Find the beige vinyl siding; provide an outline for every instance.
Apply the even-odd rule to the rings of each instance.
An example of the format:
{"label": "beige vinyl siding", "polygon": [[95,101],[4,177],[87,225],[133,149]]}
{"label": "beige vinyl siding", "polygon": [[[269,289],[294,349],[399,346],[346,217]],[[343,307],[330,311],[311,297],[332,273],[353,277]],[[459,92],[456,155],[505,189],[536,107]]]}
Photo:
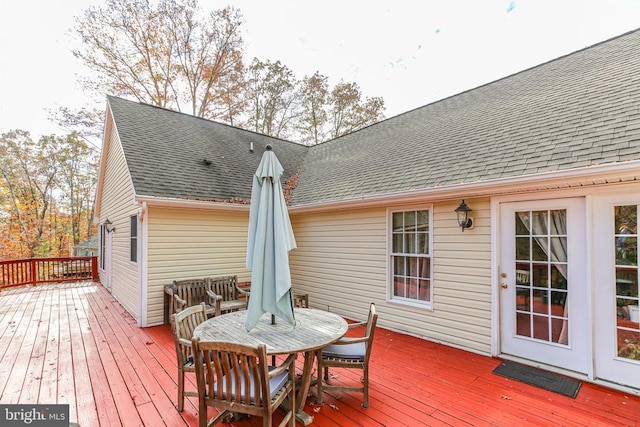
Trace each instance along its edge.
{"label": "beige vinyl siding", "polygon": [[251,280],[250,271],[245,268],[248,225],[248,212],[224,212],[209,210],[195,210],[149,207],[145,220],[148,221],[147,264],[148,294],[147,325],[162,324],[164,316],[164,286],[175,280],[224,275],[238,275],[239,282]]}
{"label": "beige vinyl siding", "polygon": [[[378,308],[380,326],[486,354],[490,354],[491,320],[491,276],[490,205],[488,199],[466,201],[473,210],[474,228],[463,233],[457,225],[454,210],[460,202],[433,203],[433,309],[405,305],[388,300],[387,237],[387,207],[294,215],[292,220],[298,248],[291,252],[292,281],[295,291],[309,293],[311,307],[329,310],[350,318],[365,319],[369,302],[375,302]],[[415,209],[416,205],[387,206],[394,209]]]}
{"label": "beige vinyl siding", "polygon": [[429,327],[425,334],[430,339],[482,353],[491,354],[491,248],[490,203],[489,199],[469,199],[465,202],[473,209],[470,215],[474,221],[474,228],[463,232],[457,223],[456,215],[454,211],[461,201],[434,204],[434,294],[433,311],[429,319]]}
{"label": "beige vinyl siding", "polygon": [[[116,132],[112,132],[109,144],[109,148],[104,180],[100,221],[104,222],[108,217],[116,229],[112,234],[112,260],[111,291],[115,297],[134,317],[138,318],[138,264],[130,262],[130,216],[136,214],[138,210],[133,197],[133,188],[125,161],[123,150]],[[105,284],[106,276],[105,271],[100,272],[101,281]]]}
{"label": "beige vinyl siding", "polygon": [[366,315],[369,301],[384,302],[386,289],[385,278],[386,271],[385,258],[385,223],[384,209],[374,210],[369,209],[334,212],[318,214],[292,215],[291,217],[298,248],[290,252],[290,261],[293,287],[295,292],[310,293],[310,306],[317,308],[324,309],[351,317],[361,317]]}

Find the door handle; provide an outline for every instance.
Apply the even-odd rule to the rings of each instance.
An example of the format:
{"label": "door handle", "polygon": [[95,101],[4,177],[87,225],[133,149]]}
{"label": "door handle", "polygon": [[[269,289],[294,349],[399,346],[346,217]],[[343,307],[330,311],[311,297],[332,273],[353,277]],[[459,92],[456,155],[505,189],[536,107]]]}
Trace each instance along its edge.
{"label": "door handle", "polygon": [[508,284],[506,283],[502,283],[501,286],[503,289],[507,289],[508,288]]}

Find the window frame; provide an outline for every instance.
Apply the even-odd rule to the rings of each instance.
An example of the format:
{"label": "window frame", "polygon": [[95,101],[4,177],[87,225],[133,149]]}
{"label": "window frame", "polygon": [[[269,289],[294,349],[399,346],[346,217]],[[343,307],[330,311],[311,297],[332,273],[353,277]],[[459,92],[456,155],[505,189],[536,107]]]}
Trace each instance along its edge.
{"label": "window frame", "polygon": [[138,214],[130,216],[130,235],[129,239],[130,243],[130,262],[137,264],[138,260],[138,235],[139,237],[138,228]]}
{"label": "window frame", "polygon": [[100,225],[100,239],[99,262],[99,268],[104,271],[105,269],[105,253],[107,246],[107,235],[106,224],[102,223]]}
{"label": "window frame", "polygon": [[[386,245],[387,255],[387,301],[398,304],[426,309],[433,309],[433,291],[434,287],[433,272],[433,227],[434,219],[433,204],[426,205],[397,207],[387,209],[387,241]],[[428,251],[424,254],[420,254],[405,252],[394,252],[394,233],[393,222],[394,214],[399,213],[416,213],[420,211],[427,211],[428,216],[427,225],[427,237]],[[424,278],[429,281],[429,288],[427,300],[419,299],[419,290],[416,294],[416,298],[398,296],[394,294],[395,258],[398,256],[421,258],[428,259],[429,276]],[[407,233],[404,223],[402,233]]]}

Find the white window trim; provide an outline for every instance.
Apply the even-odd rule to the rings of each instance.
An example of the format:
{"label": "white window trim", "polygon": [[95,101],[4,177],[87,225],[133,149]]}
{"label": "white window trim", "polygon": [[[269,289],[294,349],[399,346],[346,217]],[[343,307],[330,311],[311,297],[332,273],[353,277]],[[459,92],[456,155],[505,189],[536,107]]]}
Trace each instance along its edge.
{"label": "white window trim", "polygon": [[[420,205],[400,206],[386,209],[387,222],[387,227],[386,234],[387,238],[386,245],[386,265],[387,271],[386,298],[387,302],[396,304],[424,309],[433,310],[434,280],[433,278],[434,274],[433,269],[434,261],[433,240],[434,230],[433,226],[434,222],[434,211],[432,203],[427,205]],[[429,254],[425,256],[430,259],[430,276],[429,301],[422,301],[397,297],[393,297],[393,272],[392,257],[393,253],[392,249],[393,239],[393,214],[397,212],[419,211],[420,210],[427,210],[429,214],[428,234]]]}
{"label": "white window trim", "polygon": [[[130,215],[130,220],[129,224],[130,228],[129,233],[129,262],[137,266],[139,257],[139,237],[140,233],[139,226],[139,218],[138,214]],[[133,238],[131,225],[133,217],[135,218],[136,228],[135,245],[136,249],[136,259],[135,261],[131,259],[131,255],[132,243]]]}

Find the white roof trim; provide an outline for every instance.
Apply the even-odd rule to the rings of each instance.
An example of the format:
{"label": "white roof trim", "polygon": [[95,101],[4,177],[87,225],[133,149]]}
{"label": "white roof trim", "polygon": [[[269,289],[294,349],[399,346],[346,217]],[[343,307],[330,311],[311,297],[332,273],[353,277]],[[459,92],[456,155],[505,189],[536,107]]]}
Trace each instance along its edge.
{"label": "white roof trim", "polygon": [[199,209],[237,211],[248,211],[250,206],[249,204],[235,203],[229,202],[229,203],[200,200],[195,200],[159,197],[151,196],[136,196],[135,201],[141,204],[145,203],[149,206],[154,207],[182,208],[189,209]]}

